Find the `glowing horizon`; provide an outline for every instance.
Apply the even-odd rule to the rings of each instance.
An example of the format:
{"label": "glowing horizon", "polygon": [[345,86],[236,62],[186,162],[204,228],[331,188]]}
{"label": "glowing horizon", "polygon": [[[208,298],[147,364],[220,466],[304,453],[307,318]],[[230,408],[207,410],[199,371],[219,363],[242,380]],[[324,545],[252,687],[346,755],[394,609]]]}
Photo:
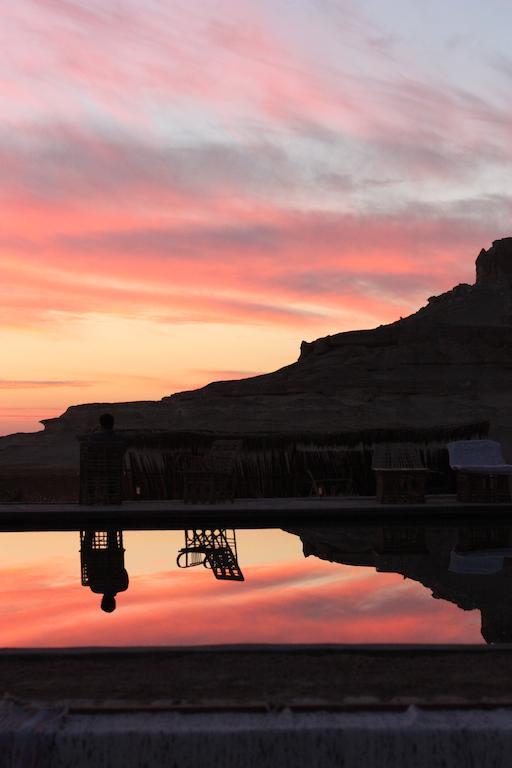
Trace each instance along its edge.
{"label": "glowing horizon", "polygon": [[451,3],[370,0],[199,0],[191,8],[172,0],[24,0],[5,7],[0,37],[4,56],[0,82],[0,199],[1,340],[2,348],[0,434],[37,428],[39,419],[55,416],[76,403],[155,399],[220,378],[234,378],[274,370],[297,359],[301,339],[390,322],[419,308],[429,296],[474,279],[474,258],[493,240],[510,234],[510,85],[512,66],[507,31],[512,20],[512,9],[499,0],[455,0]]}

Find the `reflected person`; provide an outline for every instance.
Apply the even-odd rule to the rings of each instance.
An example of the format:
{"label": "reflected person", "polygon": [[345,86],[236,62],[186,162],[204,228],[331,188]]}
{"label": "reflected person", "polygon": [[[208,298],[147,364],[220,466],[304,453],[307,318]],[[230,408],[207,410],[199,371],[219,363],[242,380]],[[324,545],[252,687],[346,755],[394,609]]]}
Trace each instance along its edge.
{"label": "reflected person", "polygon": [[81,557],[82,585],[90,588],[92,592],[103,595],[101,602],[101,609],[105,612],[112,613],[116,608],[116,594],[128,590],[129,578],[124,563],[123,532],[118,530],[108,531],[100,531],[88,530],[80,532],[81,546],[80,553]]}

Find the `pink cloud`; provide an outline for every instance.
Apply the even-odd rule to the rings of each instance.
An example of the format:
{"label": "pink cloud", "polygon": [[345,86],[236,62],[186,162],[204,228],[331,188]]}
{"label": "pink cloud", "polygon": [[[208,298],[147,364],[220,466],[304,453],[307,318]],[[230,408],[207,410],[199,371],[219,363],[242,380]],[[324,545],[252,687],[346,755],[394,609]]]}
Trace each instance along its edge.
{"label": "pink cloud", "polygon": [[[392,215],[286,211],[267,205],[251,210],[248,200],[235,212],[226,207],[226,221],[216,222],[198,220],[193,227],[180,218],[164,226],[154,224],[144,211],[128,221],[119,216],[104,219],[104,227],[84,208],[60,221],[51,204],[40,210],[21,206],[10,220],[0,252],[5,290],[4,322],[11,326],[54,321],[54,311],[75,315],[91,312],[150,317],[162,322],[221,322],[276,323],[313,327],[328,323],[340,331],[341,312],[355,312],[366,326],[392,320],[417,308],[431,294],[474,279],[474,260],[480,247],[487,246],[496,233],[496,220],[490,220],[487,204],[475,205],[475,215],[470,223],[454,205],[441,218],[435,208],[409,207]],[[22,221],[29,245],[14,238]],[[494,209],[506,211],[510,205],[505,201]]]}
{"label": "pink cloud", "polygon": [[[157,98],[209,104],[221,120],[226,120],[226,113],[242,110],[248,114],[291,115],[304,111],[304,105],[343,114],[347,101],[350,111],[359,103],[347,97],[338,73],[335,90],[338,98],[334,100],[332,91],[289,36],[276,31],[272,16],[254,4],[244,3],[242,7],[228,0],[212,5],[204,4],[200,12],[180,5],[155,3],[150,10],[129,2],[121,15],[115,4],[107,2],[100,7],[64,0],[48,0],[38,3],[22,0],[17,8],[10,12],[7,20],[10,33],[4,40],[12,70],[5,87],[17,86],[18,93],[35,107],[40,105],[40,91],[65,114],[60,85],[65,82],[67,102],[78,110],[73,91],[78,89],[116,116],[135,124],[141,119],[128,107],[133,100],[147,94]],[[25,91],[23,75],[40,81],[40,90]],[[27,41],[33,46],[27,51]]]}
{"label": "pink cloud", "polygon": [[[176,3],[151,3],[151,8],[128,2],[121,15],[116,3],[88,4],[68,0],[22,1],[6,12],[4,48],[8,64],[2,86],[27,104],[27,111],[45,112],[45,101],[58,115],[79,122],[88,114],[83,105],[92,102],[121,123],[141,130],[152,128],[151,106],[171,105],[185,112],[198,107],[209,112],[218,124],[231,130],[243,120],[262,119],[265,124],[292,127],[314,116],[316,122],[359,139],[373,140],[391,129],[398,143],[411,128],[420,153],[422,140],[434,149],[443,136],[456,136],[459,142],[478,134],[478,124],[483,118],[497,125],[509,116],[504,108],[498,109],[484,96],[451,84],[431,82],[415,60],[413,51],[392,54],[393,40],[357,7],[337,4],[335,10],[315,4],[315,8],[277,11],[271,5],[223,0],[214,4],[202,2],[199,10]],[[424,135],[417,132],[419,115],[426,129]],[[337,44],[342,29],[344,46]],[[309,41],[303,31],[310,25]],[[507,147],[504,134],[499,143]]]}

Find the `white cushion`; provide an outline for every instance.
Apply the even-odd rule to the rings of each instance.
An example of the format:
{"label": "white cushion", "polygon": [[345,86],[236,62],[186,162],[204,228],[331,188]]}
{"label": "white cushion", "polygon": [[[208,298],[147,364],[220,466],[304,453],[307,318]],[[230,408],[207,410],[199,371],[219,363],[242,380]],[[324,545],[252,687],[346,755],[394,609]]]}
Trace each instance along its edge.
{"label": "white cushion", "polygon": [[497,472],[505,474],[512,471],[512,465],[505,465],[500,442],[489,440],[468,440],[448,443],[447,447],[449,452],[450,466],[455,469],[463,469],[484,472]]}

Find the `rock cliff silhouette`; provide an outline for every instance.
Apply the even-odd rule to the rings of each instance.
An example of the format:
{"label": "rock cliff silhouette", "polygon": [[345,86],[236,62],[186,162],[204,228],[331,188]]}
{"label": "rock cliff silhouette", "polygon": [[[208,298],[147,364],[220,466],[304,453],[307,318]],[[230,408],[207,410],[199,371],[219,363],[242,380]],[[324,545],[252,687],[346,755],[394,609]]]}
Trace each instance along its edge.
{"label": "rock cliff silhouette", "polygon": [[476,261],[476,284],[461,284],[439,296],[430,296],[426,305],[410,316],[374,329],[345,332],[302,343],[298,360],[274,372],[237,381],[215,382],[194,391],[176,393],[157,402],[101,403],[72,406],[59,418],[43,419],[44,432],[0,437],[0,473],[14,466],[37,466],[43,468],[77,468],[78,456],[77,434],[90,428],[104,410],[112,412],[120,429],[206,430],[218,433],[330,433],[368,429],[414,429],[446,424],[455,425],[489,420],[491,436],[502,441],[509,456],[512,449],[512,237],[495,241],[490,249],[481,251]]}

